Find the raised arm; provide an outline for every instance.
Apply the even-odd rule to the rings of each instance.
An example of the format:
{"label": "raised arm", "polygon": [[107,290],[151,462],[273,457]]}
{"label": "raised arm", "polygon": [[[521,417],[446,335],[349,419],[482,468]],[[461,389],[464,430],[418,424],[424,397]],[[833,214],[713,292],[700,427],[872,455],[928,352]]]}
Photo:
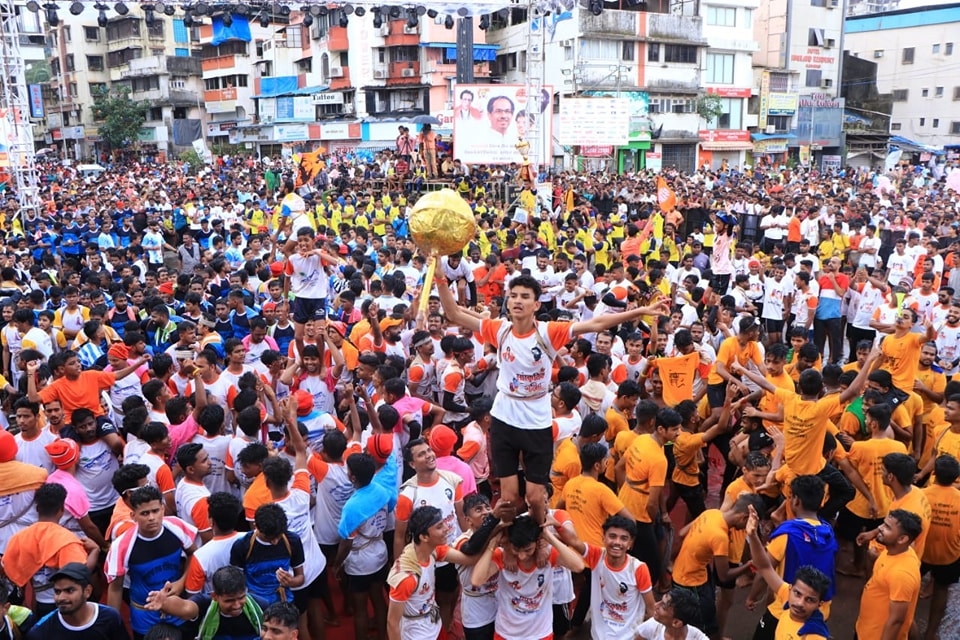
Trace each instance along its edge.
{"label": "raised arm", "polygon": [[[441,304],[445,315],[451,324],[479,332],[481,328],[481,319],[465,312],[465,310],[456,303],[449,288],[446,277],[442,272],[442,267],[437,257],[431,257],[436,263],[434,280],[437,286]],[[422,290],[420,295],[429,296],[430,291]]]}
{"label": "raised arm", "polygon": [[669,301],[664,300],[657,300],[650,305],[619,313],[596,316],[588,320],[574,323],[570,330],[574,337],[585,334],[600,332],[626,322],[635,320],[646,315],[652,316],[669,315],[670,311]]}

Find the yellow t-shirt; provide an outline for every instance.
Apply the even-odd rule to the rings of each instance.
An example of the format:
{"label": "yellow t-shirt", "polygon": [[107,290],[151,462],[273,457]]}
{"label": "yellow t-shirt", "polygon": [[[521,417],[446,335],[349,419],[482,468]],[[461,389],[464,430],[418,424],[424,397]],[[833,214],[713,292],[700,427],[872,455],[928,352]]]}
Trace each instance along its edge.
{"label": "yellow t-shirt", "polygon": [[777,398],[784,404],[784,420],[783,431],[785,439],[784,448],[784,461],[797,475],[816,474],[822,470],[824,462],[822,455],[824,436],[827,430],[829,416],[836,412],[839,406],[839,394],[832,394],[815,401],[802,400],[800,396],[791,390],[777,388],[775,392]]}
{"label": "yellow t-shirt", "polygon": [[925,334],[915,333],[909,333],[900,338],[890,335],[886,336],[881,344],[881,350],[886,359],[881,368],[891,373],[894,386],[906,392],[912,392],[919,365],[919,357],[922,345],[925,340]]}
{"label": "yellow t-shirt", "polygon": [[909,603],[906,618],[895,640],[907,640],[917,605],[920,587],[920,561],[913,549],[909,548],[904,552],[891,557],[884,548],[875,563],[872,575],[863,589],[856,626],[857,637],[867,640],[881,638],[885,624],[889,616],[891,602]]}
{"label": "yellow t-shirt", "polygon": [[708,579],[707,567],[712,565],[714,558],[729,556],[729,529],[719,509],[711,509],[704,512],[693,521],[674,562],[673,579],[675,584],[684,587],[698,587],[706,583]]}
{"label": "yellow t-shirt", "polygon": [[722,342],[715,361],[707,380],[707,384],[721,384],[726,381],[716,372],[716,363],[723,362],[728,372],[735,359],[742,366],[746,366],[747,362],[751,361],[758,365],[761,364],[762,359],[757,343],[752,341],[741,347],[737,337],[732,336],[727,338]]}
{"label": "yellow t-shirt", "polygon": [[647,433],[637,437],[625,454],[625,481],[619,492],[620,498],[638,521],[648,523],[652,522],[647,510],[651,487],[664,487],[668,464],[663,449],[655,439]]}
{"label": "yellow t-shirt", "polygon": [[[782,611],[782,615],[778,619],[778,623],[775,632],[774,640],[828,640],[824,635],[813,633],[807,633],[801,634],[800,630],[807,621],[798,621],[794,620],[788,611]],[[787,602],[792,585],[783,582],[776,594],[776,601],[779,602],[782,610],[783,604]]]}
{"label": "yellow t-shirt", "polygon": [[699,485],[699,464],[701,457],[701,451],[706,445],[704,434],[682,431],[674,442],[673,450],[675,465],[672,475],[672,481],[676,484],[690,487]]}
{"label": "yellow t-shirt", "polygon": [[586,543],[602,546],[603,533],[602,527],[608,516],[621,512],[624,506],[622,502],[610,488],[589,476],[580,475],[569,480],[564,486],[563,493],[565,509],[569,515],[578,536]]}
{"label": "yellow t-shirt", "polygon": [[[847,459],[860,474],[873,496],[877,506],[877,518],[884,518],[889,511],[890,505],[893,499],[893,494],[890,488],[882,483],[883,472],[882,459],[887,453],[907,453],[905,445],[901,442],[888,438],[872,438],[868,440],[854,442],[849,451]],[[854,514],[861,518],[867,519],[871,518],[866,498],[858,490],[855,497],[847,504],[847,508]]]}
{"label": "yellow t-shirt", "polygon": [[581,474],[581,466],[577,446],[573,443],[572,438],[565,438],[557,448],[550,474],[551,483],[554,490],[550,502],[550,508],[556,508],[563,494],[564,487],[569,480]]}

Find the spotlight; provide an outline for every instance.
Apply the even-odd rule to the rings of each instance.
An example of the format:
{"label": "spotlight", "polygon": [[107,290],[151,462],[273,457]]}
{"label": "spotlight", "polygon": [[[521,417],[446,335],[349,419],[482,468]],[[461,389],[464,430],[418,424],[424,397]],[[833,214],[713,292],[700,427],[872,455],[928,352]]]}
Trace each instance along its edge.
{"label": "spotlight", "polygon": [[46,20],[51,27],[55,27],[60,24],[60,20],[57,11],[59,8],[55,3],[48,3],[44,5]]}
{"label": "spotlight", "polygon": [[461,17],[465,17],[469,14],[469,10],[465,7],[461,7],[457,10],[457,14]]}
{"label": "spotlight", "polygon": [[114,9],[117,14],[124,16],[129,13],[129,9],[125,3],[121,1],[122,2],[118,2],[114,5]]}
{"label": "spotlight", "polygon": [[409,9],[407,17],[407,27],[411,29],[415,29],[418,25],[418,17],[415,9]]}
{"label": "spotlight", "polygon": [[196,5],[194,9],[194,13],[198,16],[203,16],[209,14],[209,6],[203,2],[201,2]]}
{"label": "spotlight", "polygon": [[69,10],[70,14],[75,16],[79,15],[83,12],[84,8],[82,3],[76,0],[70,5]]}
{"label": "spotlight", "polygon": [[489,14],[485,14],[481,16],[479,23],[479,29],[484,30],[484,31],[488,29],[490,25],[490,19]]}
{"label": "spotlight", "polygon": [[338,22],[340,27],[347,28],[349,23],[349,19],[345,13],[341,12],[341,14]]}
{"label": "spotlight", "polygon": [[231,27],[233,23],[233,17],[232,13],[228,11],[228,12],[224,13],[222,17],[222,24],[226,27]]}
{"label": "spotlight", "polygon": [[279,10],[280,15],[284,17],[289,17],[291,11],[290,7],[286,5],[282,5]]}
{"label": "spotlight", "polygon": [[190,11],[186,11],[183,20],[184,26],[188,28],[194,25],[193,17]]}
{"label": "spotlight", "polygon": [[455,25],[453,17],[451,15],[447,15],[444,20],[444,27],[449,30],[453,29]]}
{"label": "spotlight", "polygon": [[270,15],[266,10],[260,13],[259,19],[259,23],[262,28],[268,28],[271,23],[271,19]]}
{"label": "spotlight", "polygon": [[101,27],[106,27],[108,23],[108,20],[106,12],[107,6],[99,2],[93,7],[98,10],[97,24]]}
{"label": "spotlight", "polygon": [[26,8],[30,11],[34,13],[38,13],[41,8],[39,4],[36,0],[31,0],[26,3]]}
{"label": "spotlight", "polygon": [[175,15],[176,11],[176,7],[173,5],[166,5],[164,8],[163,12],[165,16],[171,17]]}
{"label": "spotlight", "polygon": [[321,16],[325,16],[329,14],[329,11],[326,6],[321,5],[317,7],[316,15]]}
{"label": "spotlight", "polygon": [[252,10],[250,6],[246,4],[238,4],[234,12],[238,15],[243,17],[247,17],[252,14]]}
{"label": "spotlight", "polygon": [[381,9],[375,6],[371,11],[373,15],[373,25],[375,29],[379,29],[383,26],[383,21]]}
{"label": "spotlight", "polygon": [[342,10],[344,14],[348,15],[348,16],[353,14],[354,12],[354,7],[350,4],[349,3],[342,6]]}
{"label": "spotlight", "polygon": [[400,17],[401,13],[400,7],[394,6],[389,8],[389,15],[391,19],[395,19]]}
{"label": "spotlight", "polygon": [[589,10],[592,15],[597,16],[601,15],[603,9],[603,5],[601,0],[589,0],[588,6]]}
{"label": "spotlight", "polygon": [[427,12],[427,8],[421,5],[421,6],[416,6],[415,11],[418,16],[422,16],[426,14]]}
{"label": "spotlight", "polygon": [[159,1],[157,1],[154,5],[154,12],[157,13],[161,13],[165,10],[165,6],[163,2]]}
{"label": "spotlight", "polygon": [[430,9],[426,12],[429,18],[434,19],[439,15],[438,11],[434,9]]}
{"label": "spotlight", "polygon": [[358,17],[360,17],[364,16],[366,12],[365,8],[361,6],[357,6],[354,11],[354,15]]}
{"label": "spotlight", "polygon": [[310,12],[306,12],[302,21],[303,26],[310,28],[314,22],[314,17]]}
{"label": "spotlight", "polygon": [[141,4],[141,8],[144,13],[144,22],[148,27],[153,25],[156,21],[155,12],[155,8],[153,4]]}

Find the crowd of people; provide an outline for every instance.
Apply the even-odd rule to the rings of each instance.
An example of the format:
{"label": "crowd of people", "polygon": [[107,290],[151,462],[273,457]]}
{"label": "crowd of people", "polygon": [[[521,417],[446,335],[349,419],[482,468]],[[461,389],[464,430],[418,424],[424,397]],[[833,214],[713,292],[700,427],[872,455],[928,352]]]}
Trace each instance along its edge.
{"label": "crowd of people", "polygon": [[[403,151],[359,163],[332,156],[307,185],[297,183],[285,162],[232,158],[194,176],[185,167],[121,164],[84,180],[67,167],[44,165],[42,209],[21,212],[12,198],[0,218],[0,332],[4,428],[0,433],[0,638],[319,640],[348,623],[347,637],[399,640],[564,638],[588,632],[596,640],[724,639],[732,615],[757,617],[755,640],[850,638],[854,630],[829,628],[834,597],[860,603],[854,632],[860,640],[957,637],[940,629],[950,587],[960,579],[960,397],[960,196],[925,168],[906,166],[887,174],[854,169],[832,172],[777,167],[615,175],[566,173],[549,176],[550,188],[517,180],[518,168],[456,167],[446,178],[475,211],[478,233],[461,253],[432,258],[419,251],[409,234],[410,211],[429,180],[394,180]],[[837,594],[838,572],[861,584],[861,593]],[[423,288],[429,260],[438,260],[433,288]],[[930,597],[927,620],[915,616],[920,597]],[[747,614],[734,601],[737,588],[745,589]]]}

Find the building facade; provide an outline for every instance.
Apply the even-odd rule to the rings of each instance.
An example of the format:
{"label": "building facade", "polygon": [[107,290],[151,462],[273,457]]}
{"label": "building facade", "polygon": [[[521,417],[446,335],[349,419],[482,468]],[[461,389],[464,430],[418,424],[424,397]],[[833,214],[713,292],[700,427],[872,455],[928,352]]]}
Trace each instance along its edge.
{"label": "building facade", "polygon": [[879,94],[889,94],[892,101],[892,110],[889,121],[889,133],[927,146],[947,149],[952,154],[960,149],[960,79],[951,71],[960,60],[960,2],[909,8],[877,14],[848,17],[846,21],[846,49],[852,57],[876,63],[876,84]]}

